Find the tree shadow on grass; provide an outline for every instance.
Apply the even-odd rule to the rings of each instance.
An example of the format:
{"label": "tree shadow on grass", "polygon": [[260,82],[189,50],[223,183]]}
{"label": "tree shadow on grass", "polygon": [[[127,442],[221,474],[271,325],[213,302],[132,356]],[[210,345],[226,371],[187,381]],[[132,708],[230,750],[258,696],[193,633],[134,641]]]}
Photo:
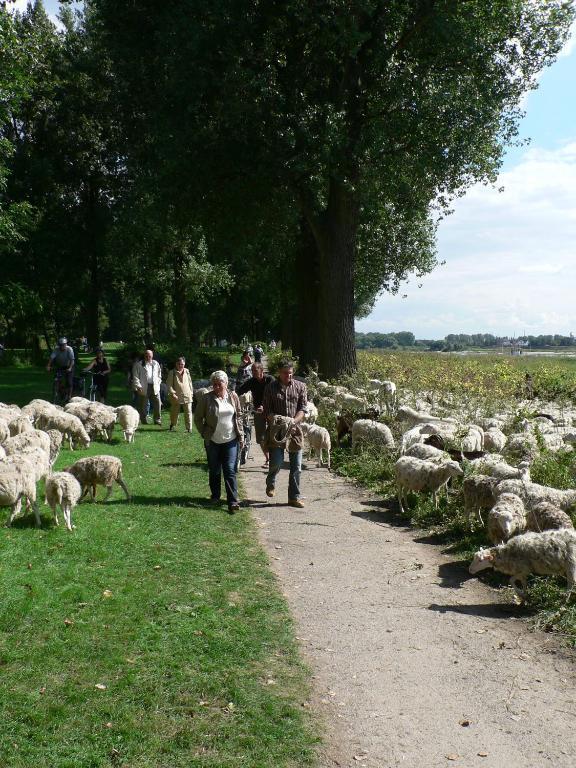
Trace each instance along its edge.
{"label": "tree shadow on grass", "polygon": [[163,463],[159,465],[160,467],[183,468],[190,468],[197,467],[201,468],[206,471],[208,471],[208,466],[206,461],[197,460],[190,462],[171,462]]}

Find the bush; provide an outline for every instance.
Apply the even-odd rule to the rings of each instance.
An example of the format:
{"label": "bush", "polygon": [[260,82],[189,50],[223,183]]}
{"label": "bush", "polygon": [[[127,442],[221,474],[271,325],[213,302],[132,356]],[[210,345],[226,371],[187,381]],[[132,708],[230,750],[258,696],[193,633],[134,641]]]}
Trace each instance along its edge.
{"label": "bush", "polygon": [[24,368],[32,366],[34,362],[32,358],[32,353],[24,350],[5,350],[0,356],[0,366],[5,367],[9,367]]}
{"label": "bush", "polygon": [[[203,349],[188,347],[180,345],[158,343],[154,345],[155,356],[166,368],[170,369],[174,366],[175,360],[183,354],[186,359],[186,364],[193,378],[201,378],[206,377],[215,370],[225,370],[229,357],[229,351],[225,349]],[[118,351],[117,364],[119,368],[127,370],[136,356],[140,357],[143,350],[142,346],[126,345]]]}
{"label": "bush", "polygon": [[298,359],[292,355],[291,349],[282,349],[277,347],[275,350],[270,350],[266,353],[268,370],[271,375],[276,375],[280,362],[285,359],[291,359],[294,363],[294,371],[298,371]]}

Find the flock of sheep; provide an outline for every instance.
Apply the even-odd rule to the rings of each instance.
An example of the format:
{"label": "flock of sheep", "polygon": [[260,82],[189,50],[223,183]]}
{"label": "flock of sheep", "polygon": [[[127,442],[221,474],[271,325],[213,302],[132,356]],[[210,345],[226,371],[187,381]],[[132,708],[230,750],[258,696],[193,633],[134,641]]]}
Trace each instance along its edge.
{"label": "flock of sheep", "polygon": [[37,502],[37,483],[44,479],[46,501],[53,513],[56,525],[58,525],[58,506],[61,510],[67,530],[72,530],[71,511],[88,492],[95,501],[96,485],[107,487],[107,500],[115,482],[122,487],[128,499],[130,495],[122,476],[122,464],[119,458],[107,455],[90,456],[78,460],[61,472],[52,471],[63,441],[67,442],[71,448],[88,448],[92,439],[110,439],[116,423],[120,425],[126,441],[132,442],[140,421],[138,411],[127,405],[114,408],[75,396],[63,409],[39,398],[22,407],[0,403],[0,507],[7,507],[11,510],[6,524],[11,525],[16,516],[21,512],[23,503],[34,511],[37,525],[40,526],[40,515]]}
{"label": "flock of sheep", "polygon": [[[568,600],[576,579],[576,535],[569,511],[576,506],[576,490],[561,490],[531,482],[530,466],[541,451],[572,452],[576,443],[576,409],[561,408],[553,404],[532,401],[514,404],[489,417],[476,412],[471,424],[470,406],[449,395],[436,405],[431,392],[417,398],[399,393],[393,382],[373,379],[360,386],[330,385],[313,374],[307,378],[309,393],[326,424],[335,416],[338,441],[350,432],[353,452],[362,443],[376,444],[396,456],[394,478],[400,510],[404,512],[408,492],[431,493],[436,504],[438,494],[459,477],[464,507],[471,528],[477,522],[483,526],[491,546],[477,551],[470,568],[472,574],[491,567],[511,576],[511,583],[518,597],[524,601],[527,575],[564,575],[568,584]],[[388,425],[378,419],[385,414]]]}

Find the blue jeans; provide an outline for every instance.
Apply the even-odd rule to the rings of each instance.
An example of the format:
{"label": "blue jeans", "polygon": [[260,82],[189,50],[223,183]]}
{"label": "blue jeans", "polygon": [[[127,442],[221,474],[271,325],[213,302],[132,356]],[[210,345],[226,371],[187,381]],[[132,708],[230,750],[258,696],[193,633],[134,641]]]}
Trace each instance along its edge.
{"label": "blue jeans", "polygon": [[[298,452],[288,452],[290,469],[288,491],[288,496],[289,500],[297,500],[300,496],[300,482],[302,458],[303,450],[299,450]],[[272,447],[269,452],[269,471],[267,475],[266,484],[267,488],[274,488],[276,477],[283,464],[284,456],[284,448]]]}
{"label": "blue jeans", "polygon": [[221,493],[221,477],[223,473],[227,500],[228,504],[238,503],[238,497],[236,471],[236,467],[238,448],[238,441],[236,438],[227,443],[219,444],[212,441],[205,442],[209,469],[209,483],[212,500],[220,499]]}

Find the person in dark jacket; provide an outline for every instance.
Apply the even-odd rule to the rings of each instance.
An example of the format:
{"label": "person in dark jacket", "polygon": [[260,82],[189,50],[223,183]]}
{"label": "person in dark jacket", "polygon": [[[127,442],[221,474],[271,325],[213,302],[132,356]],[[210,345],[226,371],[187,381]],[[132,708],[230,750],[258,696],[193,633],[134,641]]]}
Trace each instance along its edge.
{"label": "person in dark jacket", "polygon": [[254,412],[254,425],[256,436],[256,440],[261,447],[265,457],[265,463],[262,468],[267,468],[269,463],[269,453],[265,446],[266,421],[263,411],[263,405],[264,393],[266,386],[274,381],[274,377],[264,373],[264,369],[261,362],[256,362],[252,364],[252,377],[245,381],[236,391],[238,395],[248,392],[252,392],[252,397]]}

